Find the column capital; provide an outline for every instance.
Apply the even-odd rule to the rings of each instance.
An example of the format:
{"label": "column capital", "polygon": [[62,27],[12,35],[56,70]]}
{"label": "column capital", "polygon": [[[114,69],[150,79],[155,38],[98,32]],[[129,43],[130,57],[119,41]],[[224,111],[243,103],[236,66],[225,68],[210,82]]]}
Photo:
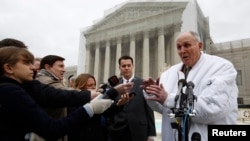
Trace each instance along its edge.
{"label": "column capital", "polygon": [[158,36],[163,35],[164,35],[164,31],[165,32],[163,27],[159,27],[161,28],[157,28],[158,32]]}
{"label": "column capital", "polygon": [[181,23],[178,23],[174,25],[174,32],[180,32],[182,24],[181,26]]}
{"label": "column capital", "polygon": [[86,44],[86,49],[89,50],[91,45],[90,44]]}

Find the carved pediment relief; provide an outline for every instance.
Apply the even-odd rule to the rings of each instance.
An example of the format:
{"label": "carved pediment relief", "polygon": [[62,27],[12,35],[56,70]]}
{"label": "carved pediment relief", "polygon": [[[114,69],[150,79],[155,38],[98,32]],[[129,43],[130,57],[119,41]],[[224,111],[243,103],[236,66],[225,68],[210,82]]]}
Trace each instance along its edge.
{"label": "carved pediment relief", "polygon": [[180,8],[180,5],[167,5],[165,2],[163,6],[163,3],[162,5],[158,4],[159,5],[155,5],[149,6],[151,5],[141,5],[137,4],[136,6],[134,5],[125,5],[119,9],[114,12],[110,14],[93,26],[89,32],[92,32],[101,30],[105,29],[119,25],[146,18],[152,16],[160,14],[168,11],[175,10],[178,8]]}

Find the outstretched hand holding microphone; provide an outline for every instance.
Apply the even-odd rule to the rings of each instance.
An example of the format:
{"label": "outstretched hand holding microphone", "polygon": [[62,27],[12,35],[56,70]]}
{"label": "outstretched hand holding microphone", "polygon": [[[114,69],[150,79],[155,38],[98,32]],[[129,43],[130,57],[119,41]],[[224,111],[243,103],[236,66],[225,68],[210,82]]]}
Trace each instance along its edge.
{"label": "outstretched hand holding microphone", "polygon": [[110,88],[104,95],[99,92],[95,92],[95,93],[99,93],[98,96],[97,96],[88,103],[83,106],[86,110],[90,117],[91,117],[95,114],[100,114],[102,113],[110,107],[113,102],[114,99],[119,95],[123,95],[128,94],[133,86],[133,82],[131,82],[124,84],[120,84]]}

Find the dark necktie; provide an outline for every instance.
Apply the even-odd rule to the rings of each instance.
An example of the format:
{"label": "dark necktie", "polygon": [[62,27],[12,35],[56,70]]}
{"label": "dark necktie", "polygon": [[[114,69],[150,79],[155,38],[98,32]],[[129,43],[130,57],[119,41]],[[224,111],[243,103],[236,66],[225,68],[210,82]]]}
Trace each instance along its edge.
{"label": "dark necktie", "polygon": [[187,67],[187,69],[186,67],[184,73],[185,75],[185,79],[186,79],[191,69],[191,67]]}

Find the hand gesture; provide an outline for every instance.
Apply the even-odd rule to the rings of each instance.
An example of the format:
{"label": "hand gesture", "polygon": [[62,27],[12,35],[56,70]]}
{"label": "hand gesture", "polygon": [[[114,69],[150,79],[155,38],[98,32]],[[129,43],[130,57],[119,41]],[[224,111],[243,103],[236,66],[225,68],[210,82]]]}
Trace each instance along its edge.
{"label": "hand gesture", "polygon": [[129,94],[128,93],[121,95],[121,96],[117,103],[115,104],[118,106],[124,105],[125,104],[129,102],[134,96],[135,95],[129,96]]}
{"label": "hand gesture", "polygon": [[146,98],[149,100],[157,101],[162,104],[164,103],[167,98],[168,94],[165,90],[162,84],[160,84],[160,86],[155,84],[153,85],[147,86],[145,91],[146,91],[149,96]]}
{"label": "hand gesture", "polygon": [[132,82],[127,82],[129,83],[121,84],[120,84],[114,87],[117,91],[119,94],[119,95],[123,95],[124,94],[129,93],[132,88],[134,83]]}
{"label": "hand gesture", "polygon": [[156,81],[154,80],[150,77],[151,78],[146,79],[148,80],[143,80],[143,83],[140,87],[144,89],[146,92],[146,87],[150,86],[151,85],[156,85]]}

